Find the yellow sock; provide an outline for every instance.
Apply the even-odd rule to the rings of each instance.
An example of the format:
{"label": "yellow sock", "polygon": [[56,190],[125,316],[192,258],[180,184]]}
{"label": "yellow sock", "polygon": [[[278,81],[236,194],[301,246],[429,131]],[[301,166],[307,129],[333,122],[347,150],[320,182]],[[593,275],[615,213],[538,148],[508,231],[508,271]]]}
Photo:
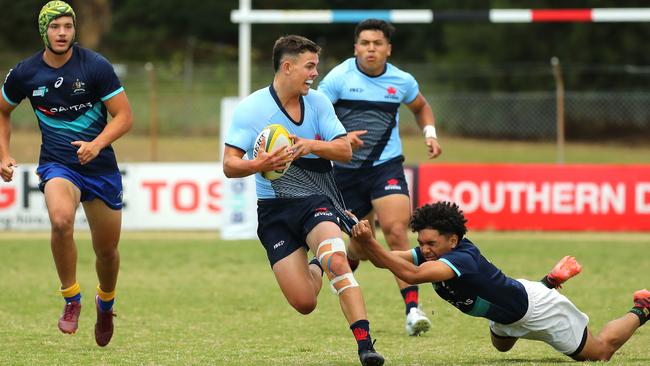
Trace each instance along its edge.
{"label": "yellow sock", "polygon": [[108,302],[114,299],[115,298],[115,294],[116,292],[114,288],[114,290],[110,292],[106,292],[101,289],[100,285],[97,285],[97,292],[99,299],[105,302]]}
{"label": "yellow sock", "polygon": [[80,301],[81,296],[80,295],[81,289],[80,291],[80,286],[78,282],[75,283],[75,284],[65,289],[60,289],[60,291],[62,295],[66,300],[67,301]]}

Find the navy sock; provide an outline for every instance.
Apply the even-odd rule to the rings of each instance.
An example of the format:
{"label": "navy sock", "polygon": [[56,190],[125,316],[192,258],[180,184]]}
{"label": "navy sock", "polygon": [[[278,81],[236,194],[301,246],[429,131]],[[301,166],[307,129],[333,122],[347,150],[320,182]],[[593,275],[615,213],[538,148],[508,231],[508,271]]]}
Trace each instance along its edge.
{"label": "navy sock", "polygon": [[415,307],[416,308],[418,307],[419,297],[419,291],[418,286],[410,286],[400,290],[400,292],[404,300],[406,308],[406,314],[409,314],[411,308]]}
{"label": "navy sock", "polygon": [[357,342],[358,346],[358,352],[368,350],[373,348],[371,336],[370,337],[369,321],[365,319],[355,321],[350,327]]}
{"label": "navy sock", "polygon": [[314,264],[318,266],[318,267],[321,271],[321,276],[323,275],[324,271],[320,262],[319,262],[318,258],[314,257],[309,263],[310,264]]}
{"label": "navy sock", "polygon": [[646,307],[640,307],[634,306],[629,312],[634,314],[638,316],[640,320],[640,326],[644,325],[650,318],[650,309]]}

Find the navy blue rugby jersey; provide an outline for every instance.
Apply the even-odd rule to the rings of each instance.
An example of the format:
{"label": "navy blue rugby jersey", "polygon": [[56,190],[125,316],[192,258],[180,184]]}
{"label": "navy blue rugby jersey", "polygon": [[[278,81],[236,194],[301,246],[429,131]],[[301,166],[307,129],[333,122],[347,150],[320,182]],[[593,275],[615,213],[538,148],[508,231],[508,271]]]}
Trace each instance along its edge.
{"label": "navy blue rugby jersey", "polygon": [[[466,314],[473,316],[486,318],[501,324],[510,324],[522,318],[528,309],[528,297],[524,287],[521,283],[507,276],[484,257],[472,242],[464,237],[455,249],[444,255],[438,260],[450,266],[457,276],[447,281],[433,283],[433,287],[439,296]],[[419,246],[412,250],[414,264],[419,265],[426,261]]]}
{"label": "navy blue rugby jersey", "polygon": [[72,141],[92,141],[102,132],[107,123],[107,110],[103,102],[111,98],[124,90],[110,63],[101,55],[93,51],[74,45],[72,56],[68,62],[59,68],[52,68],[43,61],[43,50],[17,64],[15,68],[9,71],[2,89],[4,100],[13,105],[17,105],[25,98],[29,98],[41,130],[42,138],[39,165],[54,162],[63,164],[80,173],[90,175],[100,175],[118,170],[116,159],[113,149],[110,145],[100,151],[95,159],[83,166],[79,163],[76,152],[79,148],[71,144]]}
{"label": "navy blue rugby jersey", "polygon": [[388,63],[383,73],[377,76],[370,76],[364,73],[359,69],[355,58],[350,58],[331,70],[319,84],[318,90],[324,93],[333,104],[338,117],[348,132],[358,130],[367,130],[368,132],[360,137],[364,141],[364,145],[358,149],[353,151],[353,157],[350,163],[335,162],[335,166],[346,168],[370,167],[379,165],[402,156],[402,146],[399,134],[399,108],[401,103],[409,104],[413,102],[419,93],[418,83],[412,75]]}

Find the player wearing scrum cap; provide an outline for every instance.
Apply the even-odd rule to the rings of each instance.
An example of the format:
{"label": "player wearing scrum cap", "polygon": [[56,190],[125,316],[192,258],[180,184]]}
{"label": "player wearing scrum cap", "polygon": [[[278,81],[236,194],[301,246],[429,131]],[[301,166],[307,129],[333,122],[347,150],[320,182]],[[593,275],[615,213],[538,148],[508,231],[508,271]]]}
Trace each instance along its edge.
{"label": "player wearing scrum cap", "polygon": [[[7,74],[0,98],[0,175],[4,181],[11,181],[17,164],[10,154],[10,114],[23,99],[28,98],[36,115],[42,135],[42,142],[37,173],[40,179],[39,188],[44,194],[51,224],[51,249],[61,285],[60,290],[66,304],[57,326],[64,333],[75,333],[78,327],[78,320],[81,310],[81,290],[76,277],[77,248],[73,237],[76,207],[82,202],[91,232],[93,246],[96,256],[96,269],[99,282],[94,300],[97,316],[95,327],[95,338],[98,345],[107,346],[113,334],[113,306],[119,266],[118,244],[121,230],[122,186],[121,176],[111,144],[132,127],[132,113],[127,96],[110,63],[99,54],[75,44],[76,16],[71,6],[63,1],[50,1],[42,7],[38,17],[39,32],[46,48],[19,63]],[[113,116],[109,123],[108,114]]]}

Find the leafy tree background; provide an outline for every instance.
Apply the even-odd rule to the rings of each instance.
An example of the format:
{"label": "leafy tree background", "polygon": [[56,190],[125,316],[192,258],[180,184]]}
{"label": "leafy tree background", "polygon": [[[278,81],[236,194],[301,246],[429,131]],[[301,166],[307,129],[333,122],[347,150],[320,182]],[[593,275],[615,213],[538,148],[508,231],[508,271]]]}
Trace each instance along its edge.
{"label": "leafy tree background", "polygon": [[[585,89],[645,88],[645,84],[636,85],[633,73],[628,77],[611,78],[602,76],[608,65],[649,65],[650,53],[644,45],[650,37],[650,25],[646,23],[573,23],[507,24],[440,22],[433,24],[398,24],[393,44],[393,62],[435,64],[438,74],[444,74],[447,67],[453,67],[456,73],[466,68],[469,77],[457,79],[450,83],[478,89],[515,90],[531,88],[530,73],[548,73],[548,62],[552,56],[558,56],[566,67],[580,67],[582,72],[575,74],[573,83]],[[120,62],[145,61],[173,62],[184,59],[190,46],[194,62],[203,63],[237,62],[238,25],[230,22],[230,11],[238,7],[238,0],[210,1],[197,0],[144,2],[140,0],[70,0],[78,13],[84,15],[80,22],[104,25],[83,30],[98,33],[91,37],[80,33],[79,39],[97,39],[96,44],[87,45]],[[435,1],[341,0],[252,0],[253,9],[383,9],[484,10],[502,8],[544,8],[645,7],[648,1],[592,0],[555,0],[525,1],[503,0],[486,1],[466,0],[439,0]],[[270,65],[272,43],[278,36],[293,33],[305,35],[323,46],[323,65],[330,65],[351,56],[354,24],[300,24],[282,25],[253,25],[253,62]],[[44,0],[0,1],[5,17],[0,26],[0,59],[12,59],[29,54],[42,47],[35,20]],[[490,73],[501,72],[509,75],[493,80],[471,76],[480,74],[485,67]],[[529,75],[518,75],[513,65],[527,65],[522,72]],[[108,8],[107,12],[92,11],[93,6],[103,6]]]}

